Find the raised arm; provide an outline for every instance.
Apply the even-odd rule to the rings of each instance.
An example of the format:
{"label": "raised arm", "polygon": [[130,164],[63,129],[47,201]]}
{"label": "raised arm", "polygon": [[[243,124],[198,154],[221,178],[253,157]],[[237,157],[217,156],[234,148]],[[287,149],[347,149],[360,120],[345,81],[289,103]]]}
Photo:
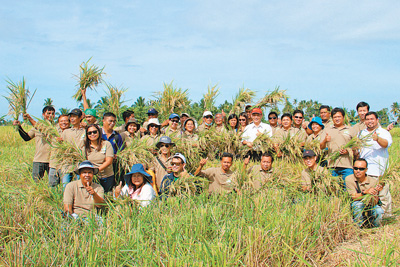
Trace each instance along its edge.
{"label": "raised arm", "polygon": [[208,157],[206,158],[201,160],[199,164],[199,166],[196,170],[194,174],[194,176],[197,176],[201,171],[205,164],[207,163]]}

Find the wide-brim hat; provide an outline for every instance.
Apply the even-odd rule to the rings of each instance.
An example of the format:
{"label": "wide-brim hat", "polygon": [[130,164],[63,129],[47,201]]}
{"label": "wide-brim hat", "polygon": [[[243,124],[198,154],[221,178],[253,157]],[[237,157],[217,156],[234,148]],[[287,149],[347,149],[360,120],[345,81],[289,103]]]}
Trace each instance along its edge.
{"label": "wide-brim hat", "polygon": [[175,146],[175,143],[173,143],[170,137],[166,136],[164,136],[160,137],[160,138],[156,145],[157,148],[160,148],[161,144],[170,144],[171,146]]}
{"label": "wide-brim hat", "polygon": [[187,119],[186,119],[182,126],[185,131],[185,128],[188,121],[193,121],[195,128],[196,130],[197,126],[197,122],[194,118],[190,117]]}
{"label": "wide-brim hat", "polygon": [[160,126],[161,125],[158,119],[156,118],[152,118],[148,120],[147,129],[148,130],[150,125],[153,124],[158,125],[156,126]]}
{"label": "wide-brim hat", "polygon": [[129,119],[125,126],[125,130],[127,131],[128,126],[131,124],[136,124],[139,129],[140,125],[137,120],[133,118],[134,119]]}
{"label": "wide-brim hat", "polygon": [[308,127],[311,131],[312,129],[312,123],[315,123],[319,124],[322,128],[323,130],[325,126],[324,125],[322,122],[322,119],[319,117],[316,117],[312,118],[312,119],[308,125]]}
{"label": "wide-brim hat", "polygon": [[134,164],[132,167],[130,172],[126,174],[125,175],[124,177],[126,184],[131,185],[131,180],[132,174],[137,173],[139,173],[143,175],[145,180],[150,184],[152,183],[152,176],[144,170],[143,164]]}
{"label": "wide-brim hat", "polygon": [[94,175],[98,174],[99,170],[99,169],[92,164],[89,160],[86,160],[79,164],[79,165],[74,171],[78,176],[80,171],[80,170],[86,168],[88,168],[93,169],[93,173]]}

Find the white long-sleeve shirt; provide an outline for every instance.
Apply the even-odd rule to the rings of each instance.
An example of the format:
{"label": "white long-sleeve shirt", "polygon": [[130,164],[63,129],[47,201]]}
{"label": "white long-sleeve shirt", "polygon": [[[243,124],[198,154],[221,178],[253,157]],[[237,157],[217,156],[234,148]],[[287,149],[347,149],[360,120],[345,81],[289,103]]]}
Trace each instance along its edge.
{"label": "white long-sleeve shirt", "polygon": [[252,142],[256,139],[258,131],[259,132],[265,134],[270,137],[272,137],[272,129],[270,125],[261,122],[257,127],[254,123],[252,123],[246,126],[242,135],[242,141]]}

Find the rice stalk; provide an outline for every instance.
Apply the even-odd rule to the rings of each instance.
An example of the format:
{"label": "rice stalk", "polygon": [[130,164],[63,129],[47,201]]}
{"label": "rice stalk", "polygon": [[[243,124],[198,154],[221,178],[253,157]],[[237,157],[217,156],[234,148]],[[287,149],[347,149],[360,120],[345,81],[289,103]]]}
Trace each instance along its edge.
{"label": "rice stalk", "polygon": [[25,78],[23,77],[21,82],[16,83],[10,80],[11,79],[6,80],[7,84],[7,88],[9,92],[9,95],[3,97],[9,102],[9,110],[8,115],[12,116],[17,121],[20,114],[26,114],[28,108],[36,92],[36,88],[31,96],[30,91],[26,86]]}
{"label": "rice stalk", "polygon": [[117,157],[118,161],[125,172],[129,172],[132,166],[139,163],[148,166],[153,162],[154,156],[147,145],[146,140],[135,138],[133,138],[131,142],[125,149],[117,153]]}
{"label": "rice stalk", "polygon": [[[354,157],[352,151],[360,149],[368,146],[368,142],[372,136],[373,132],[360,138],[358,136],[354,136],[350,141],[340,148],[342,149],[346,149],[349,153],[352,162]],[[340,149],[332,153],[327,156],[327,160],[330,162],[336,162],[341,156],[340,151]]]}
{"label": "rice stalk", "polygon": [[268,152],[272,150],[273,148],[274,143],[273,141],[268,135],[264,134],[260,134],[252,143],[253,143],[253,147],[251,148],[246,145],[240,146],[239,149],[238,154],[242,156],[243,156],[247,155],[250,151],[258,151],[262,153]]}
{"label": "rice stalk", "polygon": [[193,143],[183,138],[175,138],[173,135],[171,138],[175,145],[172,149],[171,152],[173,154],[178,153],[182,153],[185,157],[187,162],[185,168],[189,173],[194,173],[201,159],[202,159],[199,146],[194,146]]}
{"label": "rice stalk", "polygon": [[65,141],[59,142],[53,142],[50,144],[53,149],[52,152],[55,159],[57,159],[57,163],[61,168],[62,173],[70,173],[74,171],[78,166],[82,162],[86,160],[86,156],[81,148],[74,143],[70,143]]}
{"label": "rice stalk", "polygon": [[179,114],[186,111],[189,107],[190,103],[188,96],[188,89],[184,90],[180,88],[173,87],[173,81],[169,84],[164,83],[164,91],[155,92],[152,96],[156,99],[151,101],[151,105],[153,105],[158,111],[161,119],[169,118],[167,117],[172,113],[177,113]]}
{"label": "rice stalk", "polygon": [[208,186],[208,180],[204,178],[195,176],[190,176],[189,174],[185,173],[184,173],[174,182],[170,184],[168,194],[168,196],[185,197],[194,195],[201,192],[202,189],[206,187],[207,184]]}
{"label": "rice stalk", "polygon": [[232,111],[229,113],[238,114],[243,111],[246,104],[251,103],[253,99],[256,94],[255,92],[247,88],[241,87],[233,100]]}
{"label": "rice stalk", "polygon": [[103,75],[105,75],[104,70],[105,67],[101,68],[98,67],[94,65],[89,65],[89,63],[92,58],[89,58],[89,60],[85,62],[83,62],[80,66],[80,74],[75,76],[79,82],[78,83],[77,85],[78,89],[76,93],[74,94],[73,98],[77,100],[77,101],[81,101],[82,99],[82,94],[81,90],[87,90],[88,88],[94,90],[97,85],[103,81]]}
{"label": "rice stalk", "polygon": [[129,89],[125,88],[118,88],[107,83],[106,82],[106,86],[108,90],[107,95],[108,95],[107,100],[108,98],[108,111],[114,113],[118,118],[120,111],[122,104],[126,101],[122,101],[122,97],[124,93]]}
{"label": "rice stalk", "polygon": [[206,94],[203,95],[204,105],[204,110],[212,111],[215,107],[215,102],[216,98],[219,94],[219,89],[221,88],[217,88],[217,84],[212,87],[208,86],[208,90]]}
{"label": "rice stalk", "polygon": [[34,127],[36,129],[44,135],[43,137],[49,142],[52,142],[56,137],[60,137],[60,133],[55,124],[47,120],[38,119],[37,117],[37,121]]}
{"label": "rice stalk", "polygon": [[291,136],[289,133],[284,139],[281,140],[277,140],[277,145],[278,143],[279,148],[283,155],[283,158],[289,161],[290,162],[294,163],[298,161],[301,161],[303,148],[302,144],[303,142],[299,139],[300,131],[298,131],[295,135]]}
{"label": "rice stalk", "polygon": [[281,103],[286,99],[289,97],[286,94],[286,90],[280,90],[278,85],[274,90],[270,92],[268,91],[265,96],[256,103],[253,107],[254,108],[258,108],[271,107],[275,106],[279,103]]}

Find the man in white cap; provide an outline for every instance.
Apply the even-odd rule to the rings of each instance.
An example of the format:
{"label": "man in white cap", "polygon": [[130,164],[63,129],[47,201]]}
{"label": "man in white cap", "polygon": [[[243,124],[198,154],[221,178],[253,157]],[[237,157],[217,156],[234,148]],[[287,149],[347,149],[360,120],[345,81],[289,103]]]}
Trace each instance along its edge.
{"label": "man in white cap", "polygon": [[161,184],[160,192],[162,195],[166,195],[169,193],[169,189],[170,185],[180,178],[182,174],[184,174],[188,175],[186,171],[185,172],[186,159],[181,153],[177,153],[172,156],[171,165],[172,172],[164,176],[164,177]]}
{"label": "man in white cap", "polygon": [[205,111],[203,114],[203,122],[198,128],[198,132],[201,132],[210,129],[213,124],[213,115],[211,111]]}

